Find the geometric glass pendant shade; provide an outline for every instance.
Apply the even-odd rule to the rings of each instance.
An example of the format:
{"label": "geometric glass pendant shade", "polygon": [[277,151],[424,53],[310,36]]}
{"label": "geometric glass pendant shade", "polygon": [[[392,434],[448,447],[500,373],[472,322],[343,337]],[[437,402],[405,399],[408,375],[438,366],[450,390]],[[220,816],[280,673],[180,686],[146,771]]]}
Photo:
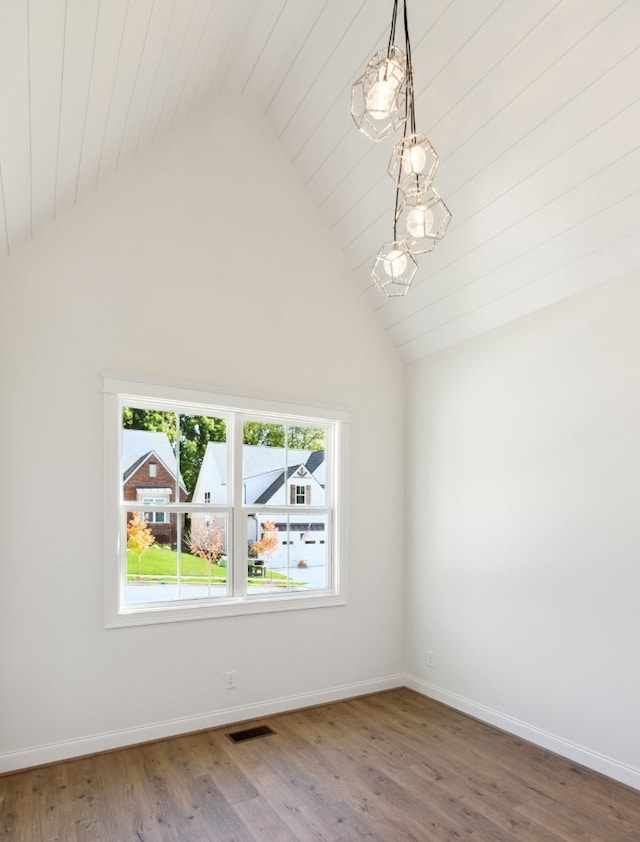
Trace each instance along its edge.
{"label": "geometric glass pendant shade", "polygon": [[417,196],[424,192],[433,181],[439,162],[438,156],[425,134],[420,132],[406,135],[394,145],[388,168],[388,172],[394,182],[405,196]]}
{"label": "geometric glass pendant shade", "polygon": [[397,297],[406,295],[418,269],[418,265],[407,243],[402,240],[396,240],[383,245],[375,259],[372,271],[372,277],[377,288],[387,297]]}
{"label": "geometric glass pendant shade", "polygon": [[418,256],[432,251],[444,236],[451,219],[451,214],[443,201],[434,188],[430,185],[424,193],[404,198],[399,207],[396,229],[406,242],[412,254]]}
{"label": "geometric glass pendant shade", "polygon": [[402,50],[393,45],[388,50],[378,52],[369,62],[362,76],[353,84],[351,92],[351,116],[359,130],[373,141],[379,141],[398,130],[406,120],[406,91],[403,85],[406,73],[406,58]]}

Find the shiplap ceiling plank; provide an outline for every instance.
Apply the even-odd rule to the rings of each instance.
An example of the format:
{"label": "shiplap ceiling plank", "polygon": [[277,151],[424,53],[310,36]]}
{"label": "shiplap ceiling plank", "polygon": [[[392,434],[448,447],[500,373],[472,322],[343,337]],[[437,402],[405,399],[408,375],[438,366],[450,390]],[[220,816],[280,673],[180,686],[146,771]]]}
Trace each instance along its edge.
{"label": "shiplap ceiling plank", "polygon": [[221,91],[240,94],[245,78],[241,82],[233,70],[241,45],[245,44],[248,31],[262,0],[244,0],[240,3],[236,0],[232,0],[220,9],[216,19],[216,27],[217,33],[209,44],[210,59],[203,79],[198,85],[197,100],[201,102]]}
{"label": "shiplap ceiling plank", "polygon": [[57,4],[57,10],[64,18],[63,63],[60,72],[62,83],[62,94],[60,108],[59,134],[56,151],[57,163],[55,175],[54,218],[77,201],[77,184],[82,152],[87,105],[90,91],[94,54],[94,46],[99,20],[99,0],[69,0],[64,4]]}
{"label": "shiplap ceiling plank", "polygon": [[100,0],[98,14],[98,21],[92,65],[92,70],[85,119],[78,175],[77,194],[80,197],[95,189],[98,182],[100,165],[118,71],[127,22],[130,0]]}
{"label": "shiplap ceiling plank", "polygon": [[209,5],[206,11],[205,23],[202,27],[198,37],[197,45],[193,52],[187,74],[185,78],[177,107],[174,112],[171,126],[185,118],[191,111],[194,101],[200,98],[198,94],[203,80],[210,72],[212,59],[221,52],[226,41],[226,30],[219,26],[220,15],[231,20],[230,7],[232,0],[209,0]]}
{"label": "shiplap ceiling plank", "polygon": [[11,115],[11,120],[3,119],[0,152],[2,167],[3,202],[6,214],[7,246],[8,253],[20,243],[32,235],[31,177],[30,68],[29,19],[28,9],[24,4],[7,3],[0,5],[0,101],[6,116]]}
{"label": "shiplap ceiling plank", "polygon": [[31,0],[29,17],[31,68],[30,74],[31,124],[32,208],[34,231],[54,219],[56,164],[60,118],[65,19],[48,0]]}
{"label": "shiplap ceiling plank", "polygon": [[552,7],[527,33],[525,37],[514,43],[513,47],[473,89],[464,99],[456,101],[443,122],[431,127],[430,132],[436,131],[440,143],[444,146],[446,160],[451,160],[457,151],[473,140],[475,133],[493,120],[542,75],[550,72],[557,61],[575,46],[576,42],[601,21],[603,17],[620,4],[620,0],[599,0],[599,2],[586,4],[562,2]]}
{"label": "shiplap ceiling plank", "polygon": [[328,61],[331,62],[331,52],[327,49],[327,45],[336,46],[342,36],[351,26],[366,4],[366,0],[351,0],[347,3],[342,0],[323,0],[317,4],[317,13],[308,32],[300,43],[300,48],[286,72],[281,78],[277,87],[271,94],[266,107],[266,113],[274,126],[278,127],[278,133],[281,133],[293,115],[291,109],[292,103],[297,104],[303,100],[314,83],[323,73]]}
{"label": "shiplap ceiling plank", "polygon": [[[307,182],[321,160],[335,148],[336,144],[344,134],[344,129],[354,128],[349,113],[349,91],[356,74],[362,71],[365,63],[358,60],[363,40],[372,46],[371,52],[381,48],[388,23],[382,23],[379,16],[368,17],[369,5],[365,7],[367,14],[358,4],[345,29],[339,30],[340,38],[332,43],[325,61],[321,67],[322,72],[314,77],[304,96],[291,111],[290,116],[278,134],[284,146],[289,152],[303,178]],[[332,129],[333,143],[328,149],[323,146],[320,150],[310,154],[309,144],[317,137],[320,120]],[[335,106],[339,104],[343,106],[338,110],[339,118],[335,121]]]}
{"label": "shiplap ceiling plank", "polygon": [[168,99],[185,40],[193,17],[195,13],[197,0],[173,1],[167,25],[162,37],[162,46],[153,78],[137,143],[136,151],[152,144],[155,140],[164,117],[166,119],[165,107]]}
{"label": "shiplap ceiling plank", "polygon": [[99,179],[116,170],[123,136],[126,129],[129,108],[139,76],[139,69],[143,60],[147,34],[151,21],[153,10],[153,0],[138,0],[134,3],[128,0],[116,68],[113,76],[101,145],[96,177]]}
{"label": "shiplap ceiling plank", "polygon": [[164,48],[173,17],[175,0],[152,0],[152,2],[140,5],[136,12],[138,16],[138,55],[133,60],[136,68],[131,68],[129,89],[124,98],[126,109],[121,119],[120,136],[113,130],[108,148],[105,153],[107,161],[113,162],[116,169],[125,161],[135,156],[147,114],[156,76],[160,67]]}
{"label": "shiplap ceiling plank", "polygon": [[[421,257],[419,271],[407,298],[390,301],[378,294],[370,279],[371,264],[382,243],[391,240],[395,187],[386,172],[394,138],[374,145],[356,130],[349,114],[349,89],[373,53],[386,46],[393,0],[4,0],[0,5],[0,255],[1,261],[107,178],[221,93],[238,95],[263,111],[353,273],[353,280],[407,363],[624,273],[640,269],[640,23],[640,1],[629,0],[407,0],[415,71],[417,127],[428,134],[441,159],[435,185],[454,215],[447,236],[433,253]],[[221,114],[221,131],[232,131]],[[402,20],[396,42],[403,43]]]}
{"label": "shiplap ceiling plank", "polygon": [[196,77],[192,75],[193,63],[203,45],[203,38],[210,26],[214,7],[214,0],[196,0],[191,10],[176,54],[168,84],[166,88],[158,123],[155,131],[161,134],[168,132],[173,127],[178,110],[182,102],[189,99],[186,93],[189,83],[194,84]]}
{"label": "shiplap ceiling plank", "polygon": [[278,25],[288,6],[294,0],[272,0],[272,2],[258,2],[252,4],[253,11],[246,21],[246,27],[240,39],[236,42],[234,60],[228,64],[223,80],[225,89],[238,94],[243,94],[249,87],[271,39],[277,29]]}
{"label": "shiplap ceiling plank", "polygon": [[309,42],[309,36],[327,4],[327,0],[288,0],[276,20],[268,38],[265,42],[243,92],[255,101],[261,103],[268,111],[268,104],[274,99],[284,80],[286,80],[291,70],[292,56],[298,57],[291,45],[294,44],[302,50]]}

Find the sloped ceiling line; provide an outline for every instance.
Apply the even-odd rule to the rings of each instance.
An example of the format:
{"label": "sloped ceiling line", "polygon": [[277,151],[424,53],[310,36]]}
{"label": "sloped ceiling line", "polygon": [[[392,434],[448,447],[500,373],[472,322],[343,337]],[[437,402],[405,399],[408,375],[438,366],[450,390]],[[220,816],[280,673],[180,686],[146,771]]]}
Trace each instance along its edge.
{"label": "sloped ceiling line", "polygon": [[282,76],[265,108],[265,114],[268,114],[275,100],[289,76],[299,58],[302,56],[305,46],[316,28],[318,22],[323,15],[328,5],[329,0],[324,0],[324,2],[313,20],[307,33],[294,56],[292,58],[286,71]]}
{"label": "sloped ceiling line", "polygon": [[[363,0],[359,7],[341,36],[332,49],[327,55],[324,62],[313,78],[306,91],[305,98],[311,95],[314,87],[322,78],[331,60],[358,19],[367,1]],[[336,102],[335,98],[328,108],[320,115],[316,124],[308,131],[307,138],[293,155],[293,162],[297,161],[320,124],[327,118]],[[278,136],[281,139],[297,113],[304,99],[300,99],[296,108],[282,128]],[[339,98],[349,90],[352,83],[348,81],[341,90]],[[339,141],[328,154],[331,155],[339,145]],[[304,183],[308,183],[313,177],[313,173]]]}
{"label": "sloped ceiling line", "polygon": [[104,128],[98,161],[96,171],[94,189],[97,188],[100,177],[105,146],[110,120],[113,102],[114,92],[119,71],[123,45],[129,14],[131,0],[127,0],[125,14],[123,20],[114,72],[111,87],[104,124]]}
{"label": "sloped ceiling line", "polygon": [[86,133],[88,118],[90,98],[95,64],[96,48],[100,18],[102,0],[98,0],[96,11],[96,15],[90,66],[86,97],[84,105],[84,109],[81,140],[79,153],[74,195],[74,205],[78,200],[79,194],[80,176],[85,145]]}
{"label": "sloped ceiling line", "polygon": [[240,92],[242,94],[244,94],[248,85],[251,80],[262,57],[277,27],[288,4],[289,0],[284,0],[284,1],[272,26],[270,31],[264,41],[264,42],[255,59],[251,69]]}
{"label": "sloped ceiling line", "polygon": [[[162,47],[158,57],[153,78],[146,101],[140,122],[134,153],[135,158],[139,151],[144,129],[150,109],[154,93],[156,89],[161,68],[163,64],[169,41],[169,35],[172,30],[178,4],[178,0],[174,0],[170,18],[166,27],[162,41]],[[149,21],[149,25],[155,9],[155,3]],[[132,95],[135,96],[135,86]]]}
{"label": "sloped ceiling line", "polygon": [[58,108],[58,118],[55,163],[53,195],[53,220],[57,219],[58,186],[58,182],[60,162],[61,136],[62,116],[62,109],[64,85],[66,49],[67,39],[68,0],[65,0],[64,11],[64,16],[62,32],[62,42],[60,70],[60,84]]}

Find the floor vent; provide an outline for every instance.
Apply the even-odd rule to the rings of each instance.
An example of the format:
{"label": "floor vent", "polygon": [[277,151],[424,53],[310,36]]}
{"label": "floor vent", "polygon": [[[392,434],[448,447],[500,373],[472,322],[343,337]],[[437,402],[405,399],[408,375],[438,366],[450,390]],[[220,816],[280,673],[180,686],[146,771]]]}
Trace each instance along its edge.
{"label": "floor vent", "polygon": [[277,733],[268,726],[264,725],[226,734],[232,742],[237,743]]}

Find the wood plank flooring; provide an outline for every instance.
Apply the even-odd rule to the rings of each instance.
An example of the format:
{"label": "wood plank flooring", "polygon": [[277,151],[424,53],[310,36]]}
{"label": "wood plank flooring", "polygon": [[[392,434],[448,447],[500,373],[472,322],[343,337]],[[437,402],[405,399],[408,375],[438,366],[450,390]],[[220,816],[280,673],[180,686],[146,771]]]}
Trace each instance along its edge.
{"label": "wood plank flooring", "polygon": [[271,717],[251,724],[269,723],[276,734],[235,745],[225,734],[235,728],[217,729],[22,772],[0,778],[0,841],[7,842],[272,842],[349,842],[359,840],[442,842],[640,842],[640,793],[403,688],[347,701]]}

